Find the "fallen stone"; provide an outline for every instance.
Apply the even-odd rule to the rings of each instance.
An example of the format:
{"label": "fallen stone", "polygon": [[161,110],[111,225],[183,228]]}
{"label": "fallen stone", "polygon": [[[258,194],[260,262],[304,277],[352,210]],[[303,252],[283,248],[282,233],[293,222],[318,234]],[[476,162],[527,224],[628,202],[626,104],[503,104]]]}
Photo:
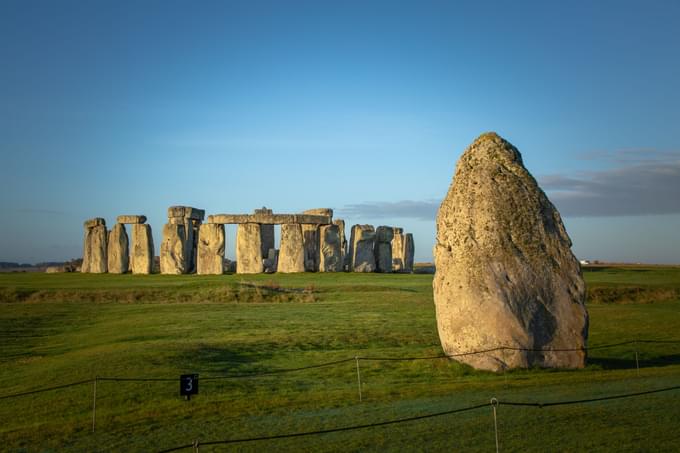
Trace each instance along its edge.
{"label": "fallen stone", "polygon": [[354,225],[351,230],[350,245],[350,261],[349,268],[351,272],[375,272],[375,257],[374,253],[375,233],[374,227],[370,225]]}
{"label": "fallen stone", "polygon": [[[584,303],[585,289],[579,263],[570,250],[571,244],[558,212],[524,166],[519,150],[493,132],[481,136],[467,149],[458,162],[454,179],[437,215],[437,237],[434,253],[436,269],[433,285],[439,335],[444,351],[450,355],[501,347],[528,349],[494,351],[456,358],[476,368],[497,371],[509,368],[546,367],[579,368],[585,366],[588,317]],[[577,349],[573,351],[549,351],[560,349]]]}
{"label": "fallen stone", "polygon": [[376,272],[387,273],[392,273],[392,245],[391,243],[394,236],[393,228],[388,226],[379,226],[376,230],[376,236],[374,248],[376,267]]}
{"label": "fallen stone", "polygon": [[86,273],[106,273],[108,269],[107,248],[107,231],[106,226],[102,223],[93,223],[94,226],[85,227],[85,232],[83,258],[83,262],[81,268],[81,272]]}
{"label": "fallen stone", "polygon": [[224,273],[225,234],[224,225],[220,224],[202,224],[199,229],[198,236],[197,263],[197,273],[203,275],[220,275]]}
{"label": "fallen stone", "polygon": [[186,254],[187,230],[184,224],[180,224],[166,223],[163,228],[162,242],[160,249],[160,270],[162,274],[168,274],[175,275],[187,273],[187,264],[188,262]]}
{"label": "fallen stone", "polygon": [[147,224],[132,224],[132,244],[130,257],[131,267],[132,274],[150,274],[153,272],[154,256],[154,245],[151,226]]}
{"label": "fallen stone", "polygon": [[305,272],[305,256],[302,229],[300,225],[296,224],[283,224],[281,227],[280,247],[277,272],[287,273]]}
{"label": "fallen stone", "polygon": [[146,216],[142,215],[121,215],[117,217],[117,223],[122,224],[141,224],[145,223],[147,219]]}
{"label": "fallen stone", "polygon": [[319,272],[339,272],[343,270],[342,264],[341,241],[338,225],[334,224],[332,225],[324,225],[319,227]]}
{"label": "fallen stone", "polygon": [[116,223],[108,234],[107,254],[108,264],[108,273],[123,274],[128,272],[129,264],[129,242],[127,233],[124,225],[120,223]]}
{"label": "fallen stone", "polygon": [[236,250],[237,274],[254,274],[263,272],[263,265],[261,245],[261,233],[259,224],[248,223],[246,224],[239,224],[237,229]]}

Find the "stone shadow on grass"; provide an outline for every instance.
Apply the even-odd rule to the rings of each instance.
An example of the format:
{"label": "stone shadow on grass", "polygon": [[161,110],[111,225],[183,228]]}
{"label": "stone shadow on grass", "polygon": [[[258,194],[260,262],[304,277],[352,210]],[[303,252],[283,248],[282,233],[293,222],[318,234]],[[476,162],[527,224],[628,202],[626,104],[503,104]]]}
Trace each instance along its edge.
{"label": "stone shadow on grass", "polygon": [[182,364],[183,368],[194,370],[197,372],[214,375],[235,375],[264,373],[272,371],[272,369],[261,365],[261,363],[273,357],[273,354],[257,351],[242,349],[236,345],[229,347],[204,344],[186,349],[177,355],[176,361]]}
{"label": "stone shadow on grass", "polygon": [[[630,353],[623,357],[618,358],[608,357],[589,357],[587,361],[587,365],[594,365],[606,370],[634,369],[637,367],[634,353]],[[680,365],[680,354],[671,354],[649,358],[640,356],[638,360],[640,368]]]}

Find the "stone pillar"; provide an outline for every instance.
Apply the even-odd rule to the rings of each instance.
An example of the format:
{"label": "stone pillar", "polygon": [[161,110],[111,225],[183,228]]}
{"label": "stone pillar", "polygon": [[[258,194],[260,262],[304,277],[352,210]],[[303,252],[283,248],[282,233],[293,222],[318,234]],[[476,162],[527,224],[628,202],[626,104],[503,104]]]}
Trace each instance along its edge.
{"label": "stone pillar", "polygon": [[413,236],[410,232],[405,235],[404,250],[404,272],[413,272],[414,268],[414,243]]}
{"label": "stone pillar", "polygon": [[124,224],[120,223],[116,223],[108,234],[107,254],[108,270],[109,273],[122,274],[127,273],[129,266],[129,242],[127,233]]}
{"label": "stone pillar", "polygon": [[392,256],[393,272],[403,272],[405,263],[404,255],[404,251],[405,238],[403,232],[403,228],[393,228],[392,251]]}
{"label": "stone pillar", "polygon": [[237,228],[236,250],[237,274],[254,274],[263,272],[263,260],[261,248],[261,233],[260,224],[249,223],[239,224]]}
{"label": "stone pillar", "polygon": [[[320,251],[319,232],[319,225],[313,224],[303,224],[302,229],[305,253],[305,270],[311,272],[315,272],[319,270]],[[322,215],[330,217],[332,220],[333,210],[329,208],[316,208],[303,211],[303,214],[314,215]]]}
{"label": "stone pillar", "polygon": [[342,262],[341,241],[338,225],[334,224],[332,225],[321,225],[319,228],[319,272],[339,272],[343,270]]}
{"label": "stone pillar", "polygon": [[107,251],[107,231],[104,218],[93,218],[84,222],[84,228],[85,232],[83,252],[83,260],[81,272],[86,273],[106,273],[108,268]]}
{"label": "stone pillar", "polygon": [[376,265],[376,272],[387,273],[392,273],[392,250],[393,228],[388,226],[379,226],[376,231],[376,236],[374,249]]}
{"label": "stone pillar", "polygon": [[133,274],[150,274],[153,272],[154,258],[154,246],[151,225],[138,223],[132,225],[132,229],[131,268]]}
{"label": "stone pillar", "polygon": [[188,261],[186,257],[187,246],[186,248],[187,236],[185,224],[171,223],[166,223],[163,228],[162,241],[160,249],[160,270],[162,274],[182,274],[187,273],[187,265]]}
{"label": "stone pillar", "polygon": [[305,272],[305,255],[303,234],[301,225],[297,224],[281,224],[281,233],[280,248],[277,272],[288,273]]}
{"label": "stone pillar", "polygon": [[210,274],[215,275],[222,275],[224,271],[225,235],[224,225],[207,223],[200,226],[198,236],[197,261],[197,273],[204,275]]}
{"label": "stone pillar", "polygon": [[347,247],[348,243],[345,233],[345,224],[344,220],[340,219],[336,219],[332,223],[338,226],[338,232],[340,240],[341,259],[340,263],[341,267],[340,271],[343,271],[347,269],[348,261],[348,251]]}
{"label": "stone pillar", "polygon": [[[261,251],[262,255],[265,259],[269,259],[270,249],[275,249],[275,240],[274,225],[268,224],[260,224],[261,240]],[[273,211],[264,207],[263,208],[254,210],[254,214],[259,214],[272,215]]]}
{"label": "stone pillar", "polygon": [[[183,231],[180,236],[178,228],[168,226],[167,230],[171,238],[176,238],[181,237],[183,241],[183,250],[180,254],[175,251],[172,252],[174,256],[168,256],[164,257],[164,253],[169,253],[170,248],[166,247],[165,234],[163,242],[161,246],[161,263],[165,262],[169,264],[181,255],[184,262],[180,265],[167,267],[167,269],[173,268],[173,271],[166,273],[176,274],[178,269],[182,269],[180,273],[190,273],[196,271],[197,243],[198,229],[205,215],[206,211],[188,206],[170,206],[168,210],[168,225],[183,225]],[[177,246],[172,245],[172,251]],[[164,233],[167,231],[164,226]]]}
{"label": "stone pillar", "polygon": [[371,272],[375,271],[375,256],[374,252],[375,234],[374,226],[368,225],[354,225],[351,230],[350,251],[350,271],[355,272]]}

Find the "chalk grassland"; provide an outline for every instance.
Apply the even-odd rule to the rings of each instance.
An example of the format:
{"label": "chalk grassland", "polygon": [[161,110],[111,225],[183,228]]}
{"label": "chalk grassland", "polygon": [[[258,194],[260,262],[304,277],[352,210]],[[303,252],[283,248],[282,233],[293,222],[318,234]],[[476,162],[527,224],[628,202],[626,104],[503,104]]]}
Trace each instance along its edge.
{"label": "chalk grassland", "polygon": [[[203,378],[267,372],[359,357],[422,357],[440,355],[431,289],[432,275],[318,274],[237,276],[159,276],[50,274],[0,274],[0,396],[102,376],[170,378],[196,371]],[[0,400],[0,446],[8,451],[154,451],[199,441],[254,437],[372,423],[487,403],[492,396],[502,401],[545,402],[580,399],[680,385],[680,343],[639,343],[591,351],[588,368],[576,371],[525,370],[498,374],[476,371],[446,359],[380,362],[361,359],[362,398],[359,402],[355,360],[331,366],[274,375],[234,379],[200,380],[200,394],[188,402],[179,398],[179,381],[98,382],[96,433],[92,433],[92,383],[39,394]],[[497,415],[501,451],[675,451],[680,441],[680,390],[627,399],[545,408],[500,406]],[[680,268],[606,268],[585,271],[590,293],[591,346],[635,340],[680,340]],[[199,448],[205,451],[493,451],[495,447],[492,410],[488,408],[388,426],[314,436]],[[636,370],[635,351],[641,368]]]}

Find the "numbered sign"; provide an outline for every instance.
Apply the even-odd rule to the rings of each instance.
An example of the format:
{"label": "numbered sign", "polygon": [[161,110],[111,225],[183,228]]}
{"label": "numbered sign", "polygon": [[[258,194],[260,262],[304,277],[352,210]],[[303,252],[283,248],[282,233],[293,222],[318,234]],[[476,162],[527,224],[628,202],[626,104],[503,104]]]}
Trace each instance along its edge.
{"label": "numbered sign", "polygon": [[199,386],[199,374],[187,374],[180,376],[180,395],[185,396],[188,401],[192,395],[198,394]]}

